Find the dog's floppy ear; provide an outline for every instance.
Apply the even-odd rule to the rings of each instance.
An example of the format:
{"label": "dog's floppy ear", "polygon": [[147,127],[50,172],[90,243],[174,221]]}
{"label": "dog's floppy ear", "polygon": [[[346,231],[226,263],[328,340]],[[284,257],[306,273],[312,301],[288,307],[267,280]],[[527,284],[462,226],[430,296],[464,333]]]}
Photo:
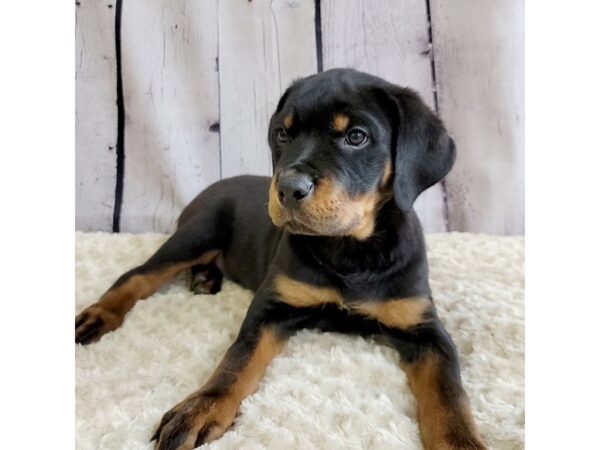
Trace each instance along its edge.
{"label": "dog's floppy ear", "polygon": [[454,142],[445,129],[441,121],[421,99],[418,94],[411,90],[394,86],[386,91],[391,98],[395,112],[392,122],[397,128],[393,150],[394,174],[393,188],[396,204],[402,211],[409,211],[417,197],[429,187],[442,180],[451,169],[455,161],[456,153]]}

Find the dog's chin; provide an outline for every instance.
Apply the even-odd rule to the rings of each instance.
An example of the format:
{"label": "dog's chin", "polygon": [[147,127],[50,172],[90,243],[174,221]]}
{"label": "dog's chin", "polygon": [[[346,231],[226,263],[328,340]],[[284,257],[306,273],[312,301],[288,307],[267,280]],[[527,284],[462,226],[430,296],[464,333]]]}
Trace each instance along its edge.
{"label": "dog's chin", "polygon": [[313,236],[320,236],[324,234],[296,221],[288,221],[282,224],[282,228],[283,228],[292,234],[306,235]]}
{"label": "dog's chin", "polygon": [[324,223],[322,222],[315,222],[311,220],[299,211],[293,211],[285,209],[273,208],[272,211],[270,207],[269,214],[274,225],[278,227],[282,228],[292,234],[298,235],[319,236],[338,237],[351,235],[353,229],[357,224],[358,220],[354,220],[351,224],[343,224],[333,221]]}
{"label": "dog's chin", "polygon": [[280,226],[291,234],[312,236],[335,237],[349,236],[350,232],[347,228],[341,228],[338,223],[324,224],[313,224],[297,218],[289,219],[283,222]]}
{"label": "dog's chin", "polygon": [[293,216],[293,214],[284,213],[275,217],[272,214],[271,218],[274,225],[283,229],[292,234],[314,236],[326,236],[331,234],[321,226],[317,226]]}

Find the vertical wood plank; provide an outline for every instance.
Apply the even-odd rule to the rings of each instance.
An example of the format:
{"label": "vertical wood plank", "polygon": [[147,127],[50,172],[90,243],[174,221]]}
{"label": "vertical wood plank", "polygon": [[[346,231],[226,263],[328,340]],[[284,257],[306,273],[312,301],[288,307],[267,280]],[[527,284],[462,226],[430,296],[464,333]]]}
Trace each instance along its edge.
{"label": "vertical wood plank", "polygon": [[76,229],[84,231],[100,230],[112,231],[116,174],[117,101],[116,80],[115,33],[115,13],[112,1],[103,1],[81,0],[76,8],[76,122],[75,126],[76,146],[75,158],[76,172]]}
{"label": "vertical wood plank", "polygon": [[294,79],[314,73],[317,69],[313,1],[287,0],[257,1],[221,0],[219,4],[219,54],[222,154],[222,176],[227,177],[245,173],[267,175],[272,174],[271,157],[267,142],[268,123],[281,94]]}
{"label": "vertical wood plank", "polygon": [[431,0],[431,14],[439,110],[457,144],[458,156],[455,167],[447,179],[450,230],[506,234],[522,234],[524,230],[524,57],[523,0],[493,0],[482,2],[475,0],[462,0],[451,2],[439,0]]}
{"label": "vertical wood plank", "polygon": [[[376,75],[396,84],[412,88],[421,94],[422,98],[430,107],[434,108],[433,84],[428,46],[429,40],[426,2],[422,0],[393,1],[389,0],[321,0],[322,10],[323,67],[325,70],[336,67],[350,67]],[[442,190],[439,184],[425,191],[417,200],[415,207],[423,225],[424,230],[428,232],[445,232],[444,202]]]}
{"label": "vertical wood plank", "polygon": [[164,0],[149,2],[142,0],[126,0],[123,5],[121,46],[125,109],[125,167],[123,201],[121,216],[121,230],[135,232],[150,230],[168,232],[174,229],[176,218],[185,205],[203,189],[220,178],[219,134],[208,129],[219,120],[217,56],[218,37],[217,20],[217,0]]}

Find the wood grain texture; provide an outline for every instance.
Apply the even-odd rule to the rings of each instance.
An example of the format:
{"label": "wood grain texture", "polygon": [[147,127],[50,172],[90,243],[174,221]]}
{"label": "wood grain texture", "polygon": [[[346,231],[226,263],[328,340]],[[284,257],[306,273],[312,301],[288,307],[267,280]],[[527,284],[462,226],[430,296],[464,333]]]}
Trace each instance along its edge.
{"label": "wood grain texture", "polygon": [[[216,180],[244,173],[269,175],[272,169],[266,134],[270,116],[282,92],[295,79],[317,71],[317,44],[315,34],[315,2],[311,0],[158,0],[151,2],[128,0],[123,2],[121,43],[125,114],[125,166],[121,231],[172,231],[179,212],[200,191]],[[427,4],[424,0],[320,0],[323,69],[350,66],[417,90],[430,107],[435,107],[434,83],[439,111],[457,145],[458,159],[447,180],[447,212],[440,184],[428,189],[414,205],[427,233],[451,230],[520,235],[524,230],[523,0],[491,0],[487,2],[430,0],[434,51],[428,47]],[[111,231],[115,207],[117,114],[114,1],[81,0],[76,7],[76,229]],[[431,56],[435,58],[435,79],[431,69]]]}
{"label": "wood grain texture", "polygon": [[523,0],[492,0],[485,2],[474,0],[445,1],[431,0],[431,12],[439,111],[456,142],[458,154],[456,165],[447,179],[450,230],[481,232],[499,234],[522,234],[524,230],[524,61]]}
{"label": "wood grain texture", "polygon": [[140,0],[128,0],[124,3],[122,17],[122,66],[125,106],[125,170],[121,230],[130,232],[153,231],[169,232],[174,230],[177,215],[200,191],[220,178],[219,133],[209,131],[209,126],[218,121],[217,22],[217,0],[163,0],[151,2]]}
{"label": "wood grain texture", "polygon": [[256,1],[220,0],[219,5],[219,58],[222,155],[222,174],[224,178],[241,174],[271,175],[272,171],[271,157],[267,142],[268,123],[281,94],[294,79],[316,72],[316,51],[313,1],[286,0]]}
{"label": "wood grain texture", "polygon": [[115,10],[107,6],[114,2],[82,0],[76,8],[76,122],[75,126],[76,148],[75,156],[76,172],[76,229],[84,231],[112,231],[116,173],[117,106],[115,40]]}
{"label": "wood grain texture", "polygon": [[[394,1],[390,0],[321,0],[323,55],[323,66],[324,70],[336,67],[350,67],[376,75],[402,86],[410,87],[419,92],[423,99],[430,107],[434,108],[433,83],[428,45],[429,41],[426,2],[421,0]],[[439,184],[429,189],[420,196],[415,204],[415,208],[426,232],[445,232],[444,202],[441,188]]]}

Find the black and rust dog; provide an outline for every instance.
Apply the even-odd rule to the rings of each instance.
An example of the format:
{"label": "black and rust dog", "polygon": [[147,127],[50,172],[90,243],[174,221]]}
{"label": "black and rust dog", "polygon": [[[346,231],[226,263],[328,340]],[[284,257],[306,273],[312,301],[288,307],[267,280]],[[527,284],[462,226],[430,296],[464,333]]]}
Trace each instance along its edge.
{"label": "black and rust dog", "polygon": [[238,336],[207,383],[165,414],[154,436],[158,449],[187,449],[217,439],[231,426],[241,401],[255,390],[266,367],[296,330],[306,328],[381,336],[399,352],[418,405],[418,419],[425,449],[485,449],[472,418],[468,398],[462,386],[456,349],[436,314],[428,282],[428,268],[423,233],[412,204],[418,195],[449,173],[455,158],[455,146],[441,122],[413,91],[395,86],[374,76],[347,69],[335,69],[296,81],[283,95],[270,122],[269,137],[274,169],[274,177],[242,176],[220,181],[202,192],[181,214],[175,234],[144,264],[126,273],[95,303],[76,317],[76,343],[89,344],[120,325],[137,300],[145,298],[183,269],[192,269],[192,288],[197,292],[218,292],[223,275],[256,292]]}

